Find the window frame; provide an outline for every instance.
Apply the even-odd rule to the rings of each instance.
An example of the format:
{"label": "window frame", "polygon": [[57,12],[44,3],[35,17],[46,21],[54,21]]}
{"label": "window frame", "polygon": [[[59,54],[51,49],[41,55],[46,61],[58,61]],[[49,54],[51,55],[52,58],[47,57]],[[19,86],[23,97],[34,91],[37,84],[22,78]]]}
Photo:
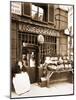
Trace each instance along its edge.
{"label": "window frame", "polygon": [[[35,21],[40,22],[47,24],[48,23],[48,19],[46,20],[41,20],[43,21],[39,20],[38,21],[38,17],[37,15],[37,19],[32,18],[32,5],[36,5],[35,4],[31,4],[31,19]],[[43,7],[39,6],[37,6],[38,10],[37,13],[38,11],[38,16],[39,14],[39,8],[42,8],[43,9],[43,18],[44,16],[45,10],[44,12],[45,9]],[[47,10],[48,12],[48,8],[47,6]],[[47,16],[48,18],[48,13]],[[46,17],[46,16],[45,15],[45,17]]]}

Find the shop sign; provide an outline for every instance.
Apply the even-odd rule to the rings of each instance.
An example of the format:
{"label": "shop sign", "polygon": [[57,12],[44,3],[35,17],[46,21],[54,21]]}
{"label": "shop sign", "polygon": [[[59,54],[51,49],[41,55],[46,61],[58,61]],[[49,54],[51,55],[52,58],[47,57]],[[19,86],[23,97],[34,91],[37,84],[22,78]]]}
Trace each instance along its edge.
{"label": "shop sign", "polygon": [[21,15],[21,3],[19,2],[11,2],[11,13],[12,13],[16,14]]}
{"label": "shop sign", "polygon": [[38,35],[38,42],[41,44],[45,43],[44,42],[44,36],[42,35]]}
{"label": "shop sign", "polygon": [[59,36],[59,32],[53,29],[47,28],[43,27],[45,28],[39,26],[35,26],[28,24],[30,25],[26,24],[19,24],[19,31],[26,32],[34,33],[44,35],[55,36]]}

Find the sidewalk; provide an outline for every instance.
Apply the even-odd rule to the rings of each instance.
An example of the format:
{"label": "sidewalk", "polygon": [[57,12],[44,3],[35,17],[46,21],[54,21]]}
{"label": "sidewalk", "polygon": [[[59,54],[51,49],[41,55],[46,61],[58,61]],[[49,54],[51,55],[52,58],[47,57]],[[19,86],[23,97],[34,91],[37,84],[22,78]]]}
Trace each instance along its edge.
{"label": "sidewalk", "polygon": [[60,82],[58,83],[50,84],[50,88],[44,87],[40,87],[37,83],[31,84],[31,89],[28,93],[27,91],[26,93],[19,96],[17,95],[13,92],[11,94],[12,98],[24,97],[28,97],[41,96],[48,96],[61,95],[66,95],[73,94],[73,84],[72,83],[64,82]]}

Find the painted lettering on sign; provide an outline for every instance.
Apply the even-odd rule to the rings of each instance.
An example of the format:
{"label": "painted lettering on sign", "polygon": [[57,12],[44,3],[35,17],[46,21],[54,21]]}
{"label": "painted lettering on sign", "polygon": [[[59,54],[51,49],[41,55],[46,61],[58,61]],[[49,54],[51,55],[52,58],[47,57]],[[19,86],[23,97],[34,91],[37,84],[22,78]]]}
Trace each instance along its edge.
{"label": "painted lettering on sign", "polygon": [[43,27],[45,28],[39,26],[35,26],[28,24],[30,25],[26,24],[19,24],[19,31],[26,32],[34,33],[44,35],[55,36],[59,36],[59,32],[53,29],[47,28]]}
{"label": "painted lettering on sign", "polygon": [[21,3],[19,2],[11,2],[11,13],[12,13],[16,14],[21,15]]}

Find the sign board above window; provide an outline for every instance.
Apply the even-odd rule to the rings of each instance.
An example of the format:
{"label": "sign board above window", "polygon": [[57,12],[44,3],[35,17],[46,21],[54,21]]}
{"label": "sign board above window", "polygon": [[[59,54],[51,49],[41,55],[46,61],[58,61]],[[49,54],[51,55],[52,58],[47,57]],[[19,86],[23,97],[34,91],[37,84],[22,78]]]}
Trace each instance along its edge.
{"label": "sign board above window", "polygon": [[21,15],[21,3],[19,2],[11,2],[11,13],[12,13],[16,14]]}
{"label": "sign board above window", "polygon": [[59,37],[60,35],[59,31],[57,31],[57,30],[44,27],[31,25],[29,23],[28,25],[25,23],[21,23],[23,24],[19,24],[19,31],[24,32],[28,32],[38,34],[44,35],[55,36]]}

